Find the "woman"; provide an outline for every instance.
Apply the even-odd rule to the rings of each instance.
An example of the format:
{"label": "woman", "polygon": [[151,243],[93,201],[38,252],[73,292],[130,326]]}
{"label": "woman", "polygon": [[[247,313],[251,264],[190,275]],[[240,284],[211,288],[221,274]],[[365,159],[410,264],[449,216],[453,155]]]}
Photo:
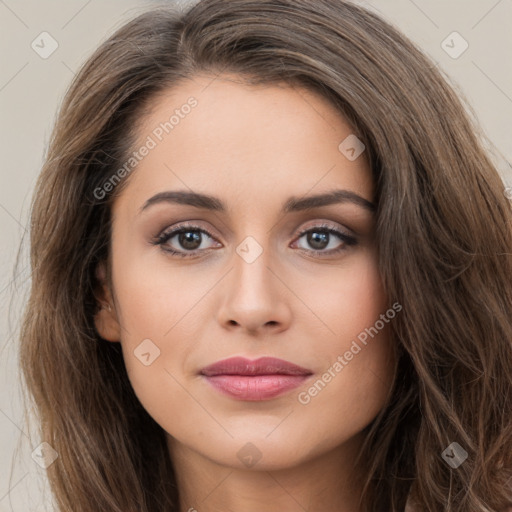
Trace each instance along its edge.
{"label": "woman", "polygon": [[34,198],[31,232],[32,288],[21,335],[21,369],[40,416],[42,438],[56,455],[46,469],[59,510],[104,511],[318,510],[327,511],[503,511],[512,504],[512,260],[511,208],[500,178],[481,145],[459,99],[431,63],[411,42],[374,14],[342,0],[204,0],[187,10],[159,9],[140,15],[103,43],[78,74],[64,100]]}

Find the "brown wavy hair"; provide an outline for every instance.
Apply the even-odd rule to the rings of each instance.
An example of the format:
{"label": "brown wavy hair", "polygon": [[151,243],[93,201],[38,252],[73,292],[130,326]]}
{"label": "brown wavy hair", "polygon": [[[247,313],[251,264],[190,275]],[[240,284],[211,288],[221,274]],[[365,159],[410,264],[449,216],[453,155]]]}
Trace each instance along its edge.
{"label": "brown wavy hair", "polygon": [[[397,301],[404,307],[390,327],[399,362],[390,400],[369,427],[358,464],[364,464],[366,475],[361,511],[370,512],[403,512],[409,496],[417,511],[500,512],[512,503],[512,208],[495,165],[484,150],[483,136],[446,77],[410,40],[375,14],[344,0],[204,0],[186,8],[163,7],[140,14],[104,42],[79,70],[62,103],[32,204],[30,243],[32,282],[21,330],[20,364],[25,386],[37,413],[41,436],[60,456],[46,471],[59,510],[79,512],[177,512],[179,493],[163,430],[146,412],[134,394],[124,366],[120,345],[100,339],[92,320],[98,309],[96,267],[110,257],[111,205],[128,178],[99,201],[94,194],[122,165],[132,150],[138,125],[158,95],[198,73],[235,73],[252,85],[286,83],[314,91],[328,99],[365,143],[376,187],[376,230],[380,273],[391,303]],[[469,454],[456,470],[443,461],[442,452],[455,441]]]}

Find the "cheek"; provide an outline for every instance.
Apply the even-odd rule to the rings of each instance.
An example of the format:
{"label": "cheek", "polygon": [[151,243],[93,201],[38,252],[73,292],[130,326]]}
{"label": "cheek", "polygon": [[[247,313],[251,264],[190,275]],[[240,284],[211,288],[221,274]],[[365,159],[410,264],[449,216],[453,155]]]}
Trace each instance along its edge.
{"label": "cheek", "polygon": [[173,334],[173,330],[188,325],[189,315],[193,316],[200,301],[215,282],[215,277],[206,273],[198,273],[199,277],[193,278],[190,270],[184,270],[164,256],[157,254],[158,248],[146,250],[133,250],[128,255],[119,250],[113,265],[114,271],[113,277],[117,297],[120,304],[120,321],[122,325],[125,339],[131,342],[138,339],[150,338],[167,339]]}
{"label": "cheek", "polygon": [[215,276],[205,275],[197,279],[190,279],[190,273],[184,272],[163,258],[152,258],[135,250],[128,254],[118,249],[113,262],[113,280],[119,305],[119,318],[121,325],[121,344],[126,368],[133,390],[149,414],[160,424],[164,425],[170,411],[191,406],[190,397],[183,387],[182,364],[197,347],[194,342],[197,338],[198,323],[190,320],[205,315],[202,311],[204,305],[201,300],[216,281]]}
{"label": "cheek", "polygon": [[331,364],[306,388],[297,395],[298,407],[302,408],[294,418],[302,417],[306,423],[310,423],[313,434],[310,441],[319,451],[333,447],[356,435],[369,425],[384,406],[393,382],[394,366],[393,351],[386,327],[369,338],[365,345],[356,338],[344,339],[340,341],[331,355]]}
{"label": "cheek", "polygon": [[309,325],[320,326],[324,334],[322,345],[327,354],[333,355],[333,350],[342,350],[347,341],[357,337],[366,328],[370,327],[387,309],[387,297],[383,287],[377,265],[376,257],[373,251],[368,250],[355,254],[341,266],[328,268],[315,276],[315,286],[311,286],[312,280],[304,279],[297,281],[303,283],[297,294],[302,297],[312,314],[301,319],[304,330]]}
{"label": "cheek", "polygon": [[[318,370],[317,379],[298,396],[298,402],[304,409],[304,417],[320,419],[326,431],[336,437],[360,431],[374,418],[384,404],[393,380],[394,364],[394,355],[389,333],[389,327],[395,312],[386,317],[389,307],[379,274],[375,254],[368,253],[363,257],[359,257],[356,262],[339,271],[338,275],[325,282],[323,288],[309,294],[310,303],[314,304],[323,322],[329,330],[317,348],[322,351],[323,368]],[[318,444],[323,444],[322,437],[319,432]]]}

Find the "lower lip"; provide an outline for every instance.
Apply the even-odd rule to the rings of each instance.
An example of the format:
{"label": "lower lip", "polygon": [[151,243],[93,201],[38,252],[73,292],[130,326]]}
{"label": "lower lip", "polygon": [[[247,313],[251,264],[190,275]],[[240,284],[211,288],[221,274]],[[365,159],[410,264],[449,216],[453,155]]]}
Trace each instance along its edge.
{"label": "lower lip", "polygon": [[208,376],[204,378],[215,388],[222,393],[236,399],[248,401],[260,401],[272,399],[300,386],[309,376],[301,375],[287,375],[276,374],[272,375],[249,376],[235,375],[226,375]]}

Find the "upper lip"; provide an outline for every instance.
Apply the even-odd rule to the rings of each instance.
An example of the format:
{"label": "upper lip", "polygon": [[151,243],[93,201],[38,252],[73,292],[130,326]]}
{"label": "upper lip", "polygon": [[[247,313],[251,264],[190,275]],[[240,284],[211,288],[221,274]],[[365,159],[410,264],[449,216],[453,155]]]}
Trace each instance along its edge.
{"label": "upper lip", "polygon": [[295,364],[284,360],[272,357],[262,357],[255,360],[251,360],[241,357],[234,357],[216,362],[202,369],[200,373],[205,376],[228,375],[235,375],[252,376],[281,374],[282,375],[312,375],[311,371]]}

